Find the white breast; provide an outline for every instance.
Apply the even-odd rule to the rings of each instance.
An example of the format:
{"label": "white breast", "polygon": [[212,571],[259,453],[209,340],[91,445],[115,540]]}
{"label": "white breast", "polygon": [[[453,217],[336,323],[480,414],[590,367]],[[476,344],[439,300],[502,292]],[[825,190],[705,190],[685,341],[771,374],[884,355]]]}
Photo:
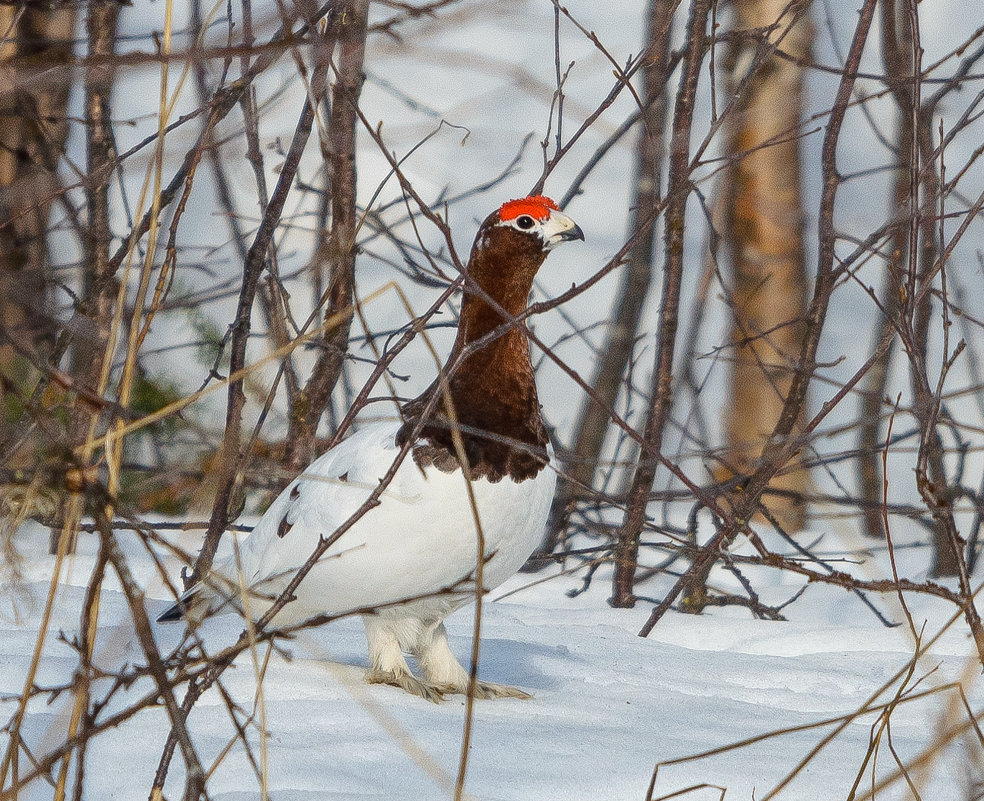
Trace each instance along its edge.
{"label": "white breast", "polygon": [[[446,590],[464,592],[451,606],[464,603],[473,592],[479,540],[475,516],[462,472],[444,473],[432,467],[422,471],[408,455],[380,500],[380,505],[368,512],[329,549],[298,587],[296,600],[288,604],[275,620],[282,625],[320,614],[333,614],[402,601]],[[261,595],[275,597],[313,553],[321,537],[327,537],[360,508],[400,453],[395,441],[398,421],[369,425],[312,463],[274,502],[239,549],[246,583]],[[516,483],[507,477],[493,484],[484,478],[471,483],[484,542],[483,589],[492,589],[517,571],[540,541],[555,487],[556,474],[549,465],[533,479]],[[256,617],[269,607],[269,602],[255,597],[251,611]],[[215,569],[232,579],[235,575],[235,563],[231,560]]]}

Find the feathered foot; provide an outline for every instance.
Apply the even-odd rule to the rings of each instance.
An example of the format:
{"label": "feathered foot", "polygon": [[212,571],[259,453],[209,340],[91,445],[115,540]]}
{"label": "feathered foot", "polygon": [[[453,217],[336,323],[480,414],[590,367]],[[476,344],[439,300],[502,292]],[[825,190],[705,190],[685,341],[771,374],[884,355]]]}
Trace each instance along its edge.
{"label": "feathered foot", "polygon": [[[475,699],[488,700],[504,698],[513,698],[525,700],[533,699],[533,695],[515,687],[479,680],[475,682],[471,694]],[[468,695],[469,685],[466,681],[465,685],[434,685],[443,695],[461,694]]]}
{"label": "feathered foot", "polygon": [[434,703],[439,703],[444,700],[444,695],[441,689],[418,679],[409,672],[400,670],[387,670],[371,669],[366,672],[365,681],[370,684],[386,684],[400,688],[407,692]]}
{"label": "feathered foot", "polygon": [[[442,622],[434,628],[430,639],[418,653],[419,664],[428,682],[442,693],[447,695],[456,694],[468,695],[471,682],[469,674],[456,659],[449,646],[445,627]],[[531,699],[531,694],[510,686],[477,680],[471,690],[472,697],[486,700],[503,698]]]}

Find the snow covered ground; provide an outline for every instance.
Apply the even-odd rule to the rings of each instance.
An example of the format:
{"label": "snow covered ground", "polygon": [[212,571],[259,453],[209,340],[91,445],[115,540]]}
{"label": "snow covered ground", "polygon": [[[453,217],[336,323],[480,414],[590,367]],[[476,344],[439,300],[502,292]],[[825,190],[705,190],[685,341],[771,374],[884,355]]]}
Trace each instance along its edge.
{"label": "snow covered ground", "polygon": [[[839,724],[825,722],[960,680],[974,710],[984,702],[979,662],[960,622],[944,632],[907,676],[915,647],[906,626],[886,628],[856,599],[842,590],[811,587],[787,610],[790,622],[754,621],[746,610],[713,610],[699,617],[670,612],[647,640],[636,636],[651,606],[615,611],[604,602],[608,588],[601,575],[588,592],[571,599],[563,591],[580,585],[580,580],[562,576],[529,588],[530,577],[518,576],[492,595],[518,590],[501,601],[485,604],[480,669],[482,676],[528,689],[534,700],[476,702],[465,790],[469,797],[488,800],[645,799],[654,766],[785,729],[800,729],[708,757],[660,768],[654,798],[705,785],[678,796],[693,801],[725,797],[730,801],[764,799],[812,750],[824,745],[775,797],[785,799],[845,799],[860,772],[861,792],[896,770],[889,744],[907,765],[965,717],[957,695],[948,689],[897,705],[874,759],[863,765],[880,709],[849,720],[829,743],[824,742]],[[457,776],[466,709],[460,696],[436,706],[392,688],[362,684],[365,654],[361,622],[347,619],[306,633],[284,646],[293,659],[273,655],[262,686],[268,750],[268,788],[274,800],[450,798]],[[166,713],[158,707],[94,738],[88,751],[85,799],[146,798],[168,729]],[[0,717],[11,717],[31,659],[54,559],[44,554],[42,532],[28,525],[16,539],[28,569],[15,601],[8,593],[0,608],[0,697]],[[218,692],[208,691],[191,716],[190,728],[207,770],[218,761],[207,787],[213,799],[258,798],[259,782],[240,744],[219,758],[235,733]],[[76,632],[83,588],[94,562],[94,536],[88,534],[62,578],[36,683],[47,687],[70,679],[76,656],[57,636]],[[932,756],[925,771],[913,770],[911,778],[925,800],[956,801],[977,797],[968,787],[983,774],[984,750],[971,731]],[[110,579],[102,596],[95,664],[108,671],[143,662],[123,596]],[[21,733],[38,758],[63,741],[71,711],[71,697],[31,700]],[[165,607],[163,583],[136,537],[123,535],[133,570],[148,590],[147,610],[152,616]],[[247,713],[254,710],[257,682],[248,653],[222,678],[227,691]],[[924,644],[941,632],[954,609],[909,597],[917,627],[925,625]],[[448,619],[453,645],[466,665],[473,619],[469,606]],[[208,622],[205,639],[213,651],[240,633],[229,616]],[[798,585],[757,575],[764,603],[791,597]],[[145,679],[109,704],[101,715],[110,715],[151,688]],[[181,626],[155,626],[155,635],[164,653],[179,641]],[[184,782],[180,757],[175,757],[165,795],[179,798]],[[51,798],[52,788],[39,779],[19,796],[24,801]],[[896,623],[904,619],[892,597],[873,600]],[[885,568],[883,555],[871,557],[861,569],[870,575]],[[898,782],[879,799],[914,798]],[[846,546],[827,535],[825,552]],[[715,585],[727,587],[728,576],[714,574]],[[259,733],[253,727],[250,738],[258,755]],[[107,690],[104,680],[95,685],[95,698]],[[164,560],[173,576],[178,563]]]}
{"label": "snow covered ground", "polygon": [[[961,619],[947,629],[954,608],[922,596],[906,598],[930,651],[912,665],[915,644],[906,624],[887,629],[857,598],[837,588],[811,586],[786,612],[789,622],[759,622],[743,609],[713,609],[698,617],[670,611],[646,640],[637,636],[652,604],[625,611],[607,607],[608,577],[602,568],[588,591],[571,599],[564,591],[580,587],[582,578],[563,576],[526,588],[532,577],[517,576],[484,607],[480,674],[533,692],[533,701],[476,702],[465,794],[488,801],[645,798],[655,764],[661,763],[654,798],[715,799],[763,801],[807,757],[818,751],[774,797],[807,801],[846,798],[860,774],[858,798],[897,769],[892,750],[908,765],[928,749],[933,756],[909,777],[926,801],[963,801],[981,796],[984,748],[972,729],[938,750],[933,743],[964,724],[967,715],[950,683],[959,680],[973,710],[984,704],[979,661]],[[529,131],[544,135],[553,84],[553,11],[546,0],[512,3],[465,3],[453,18],[417,21],[404,42],[374,41],[363,103],[371,120],[383,120],[388,144],[403,155],[443,118],[469,128],[469,139],[448,128],[406,162],[407,173],[428,199],[461,192],[501,172]],[[435,706],[388,687],[364,686],[365,653],[361,623],[349,619],[302,635],[283,646],[294,659],[273,655],[263,683],[270,796],[279,801],[315,799],[437,799],[451,797],[458,774],[466,708],[460,697]],[[607,157],[569,209],[588,235],[580,252],[553,256],[541,279],[549,297],[591,274],[624,242],[632,141],[628,138]],[[24,560],[25,578],[0,592],[0,725],[14,713],[30,666],[54,564],[46,552],[47,534],[27,525],[14,541]],[[154,708],[93,739],[87,752],[85,800],[146,798],[169,726],[164,710]],[[240,744],[223,754],[234,733],[224,702],[213,689],[201,699],[190,720],[191,733],[208,770],[211,799],[259,798],[259,780]],[[89,534],[62,573],[35,682],[48,687],[70,680],[77,654],[58,637],[76,632],[82,595],[94,562],[95,538]],[[865,357],[873,308],[848,285],[832,309],[822,354],[834,383],[851,374]],[[612,87],[611,67],[585,37],[564,28],[564,59],[578,62],[568,82],[568,132]],[[143,661],[124,600],[110,576],[102,593],[95,664],[109,671]],[[621,62],[640,48],[642,2],[585,2],[568,5]],[[477,220],[504,198],[525,193],[540,170],[536,145],[495,195],[476,195],[453,208],[458,250],[466,251]],[[845,184],[839,221],[846,233],[865,235],[886,219],[887,177]],[[30,701],[21,733],[38,759],[64,741],[72,700],[64,694]],[[147,68],[122,75],[136,127],[119,129],[121,150],[155,128],[158,72]],[[967,23],[963,0],[922,0],[927,61],[952,47]],[[538,374],[547,416],[567,437],[581,397],[558,368],[546,363]],[[289,139],[303,91],[298,85],[272,101],[261,131],[271,181],[278,166],[274,141]],[[193,194],[183,244],[213,245],[226,238],[204,175]],[[622,97],[548,183],[547,191],[559,194],[591,153],[633,109]],[[844,172],[888,160],[859,113],[849,118],[841,155]],[[832,560],[871,546],[855,540],[847,523],[819,515],[815,530],[802,536]],[[146,592],[149,615],[162,611],[169,595],[137,538],[122,533],[121,541]],[[613,283],[610,279],[563,309],[582,327],[606,319]],[[249,715],[258,684],[248,654],[223,676],[224,687]],[[764,603],[779,604],[801,589],[794,577],[749,570]],[[433,378],[433,361],[423,347],[397,364],[411,395]],[[388,168],[370,144],[360,143],[360,197],[370,197]],[[954,277],[972,290],[980,280],[973,251],[981,242],[969,237],[954,256]],[[828,2],[838,47],[843,51],[856,21],[856,3]],[[469,655],[472,615],[468,607],[448,619],[454,647],[464,662]],[[360,264],[360,291],[366,294],[395,275],[368,253]],[[133,32],[159,28],[164,3],[144,4],[126,20]],[[804,139],[809,214],[815,215],[817,134]],[[188,277],[187,289],[217,281],[216,273],[236,266],[229,249],[210,252],[212,274]],[[240,629],[228,618],[208,622],[205,633],[212,650],[235,639]],[[393,297],[367,311],[380,330],[407,319]],[[848,567],[869,579],[891,575],[883,549]],[[927,552],[901,549],[901,574],[924,581]],[[556,312],[535,321],[545,342],[558,342],[571,331]],[[288,58],[260,84],[261,98],[297,77]],[[250,166],[230,159],[244,187],[242,214],[255,220]],[[811,76],[814,109],[829,108],[833,77]],[[819,22],[817,56],[823,63],[839,63],[823,22]],[[580,370],[587,366],[586,345],[569,340],[559,352]],[[164,795],[179,798],[184,783],[180,755],[175,757]],[[888,619],[905,623],[899,604],[891,595],[871,599]],[[180,626],[157,626],[154,633],[165,654],[181,637]],[[886,730],[877,729],[879,709],[851,718],[856,712],[899,699]],[[150,688],[144,681],[112,701],[102,714],[110,715]],[[52,798],[52,787],[42,778],[18,795],[22,801]],[[149,342],[170,345],[191,339],[162,324]],[[713,420],[720,404],[721,369],[706,385]],[[667,763],[776,732],[775,736],[699,759]],[[282,264],[297,267],[309,251],[286,242]],[[196,388],[206,370],[187,359],[180,375]],[[957,140],[949,150],[956,165],[981,142]],[[916,798],[903,782],[895,782],[879,799]],[[892,489],[912,482],[908,461],[891,476]],[[659,599],[670,583],[659,577],[639,592]],[[160,372],[176,372],[174,354],[147,361]],[[190,532],[174,539],[193,553],[201,538]],[[968,291],[967,308],[980,317],[981,293]],[[709,326],[707,347],[719,343],[721,317]],[[214,303],[207,310],[225,325],[229,307]],[[695,223],[688,244],[696,254],[704,231]],[[651,338],[641,342],[640,364],[651,364]],[[917,531],[898,530],[899,546],[915,543]],[[179,154],[192,136],[179,130],[172,141]],[[715,572],[714,585],[729,589],[735,579]],[[179,573],[176,559],[161,557],[172,579]],[[879,70],[875,43],[864,66]],[[958,364],[951,383],[969,385]],[[249,735],[258,756],[260,738],[254,726]],[[141,171],[133,167],[127,178],[138,186]],[[981,466],[972,452],[967,473]],[[874,735],[879,746],[865,762]]]}

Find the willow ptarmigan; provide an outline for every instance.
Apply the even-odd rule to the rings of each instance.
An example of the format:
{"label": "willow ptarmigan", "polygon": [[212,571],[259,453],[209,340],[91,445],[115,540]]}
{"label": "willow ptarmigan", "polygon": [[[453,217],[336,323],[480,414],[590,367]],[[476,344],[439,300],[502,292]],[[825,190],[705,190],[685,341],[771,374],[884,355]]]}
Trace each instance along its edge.
{"label": "willow ptarmigan", "polygon": [[[364,617],[370,665],[366,681],[391,684],[430,700],[468,691],[469,676],[449,648],[443,618],[474,598],[478,534],[446,407],[441,401],[420,430],[411,450],[376,505],[335,542],[296,588],[295,597],[275,616],[274,624],[285,625],[315,616],[376,608]],[[466,357],[446,380],[470,471],[472,490],[484,540],[483,590],[492,589],[516,572],[539,542],[555,487],[547,434],[541,417],[527,336],[518,326]],[[401,420],[368,425],[314,461],[282,492],[240,546],[239,560],[252,616],[264,613],[320,543],[360,508],[409,440],[439,383],[435,381],[424,394],[404,406]],[[518,315],[526,306],[534,277],[550,250],[561,243],[583,238],[582,230],[547,197],[533,196],[505,203],[480,225],[467,268],[470,278],[510,316]],[[209,581],[191,588],[157,620],[201,619],[205,614],[242,607],[235,560],[216,566]],[[446,365],[452,366],[469,345],[503,324],[507,318],[465,285],[457,336]],[[480,681],[473,690],[478,697],[530,697],[518,689]],[[417,657],[421,678],[413,676],[403,653]]]}

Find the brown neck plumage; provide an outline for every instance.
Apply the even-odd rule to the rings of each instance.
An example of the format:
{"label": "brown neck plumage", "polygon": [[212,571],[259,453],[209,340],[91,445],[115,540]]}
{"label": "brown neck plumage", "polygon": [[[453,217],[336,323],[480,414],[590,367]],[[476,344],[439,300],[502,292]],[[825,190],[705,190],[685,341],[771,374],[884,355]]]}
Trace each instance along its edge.
{"label": "brown neck plumage", "polygon": [[481,403],[481,399],[490,396],[501,398],[530,395],[535,403],[536,394],[528,340],[522,322],[471,353],[476,343],[520,314],[526,307],[535,274],[543,260],[543,253],[513,253],[510,262],[510,271],[504,274],[500,267],[504,257],[497,249],[487,248],[475,252],[469,266],[469,276],[501,310],[494,308],[472,287],[466,286],[462,304],[457,337],[445,367],[449,368],[465,354],[464,361],[458,366],[450,383],[452,399],[456,406],[466,407]]}
{"label": "brown neck plumage", "polygon": [[[448,389],[473,477],[483,476],[496,481],[507,475],[518,481],[535,476],[544,465],[543,451],[548,440],[540,413],[528,340],[521,324],[471,353],[473,345],[525,309],[534,277],[546,255],[542,248],[530,246],[529,238],[510,228],[499,228],[479,235],[468,266],[468,276],[504,310],[498,311],[466,284],[457,337],[444,369],[449,372]],[[444,403],[440,400],[434,415],[423,430],[414,454],[417,461],[449,470],[459,468],[449,419],[444,412]],[[404,408],[405,423],[401,435],[404,442],[431,394],[440,388],[438,380],[422,395]]]}

